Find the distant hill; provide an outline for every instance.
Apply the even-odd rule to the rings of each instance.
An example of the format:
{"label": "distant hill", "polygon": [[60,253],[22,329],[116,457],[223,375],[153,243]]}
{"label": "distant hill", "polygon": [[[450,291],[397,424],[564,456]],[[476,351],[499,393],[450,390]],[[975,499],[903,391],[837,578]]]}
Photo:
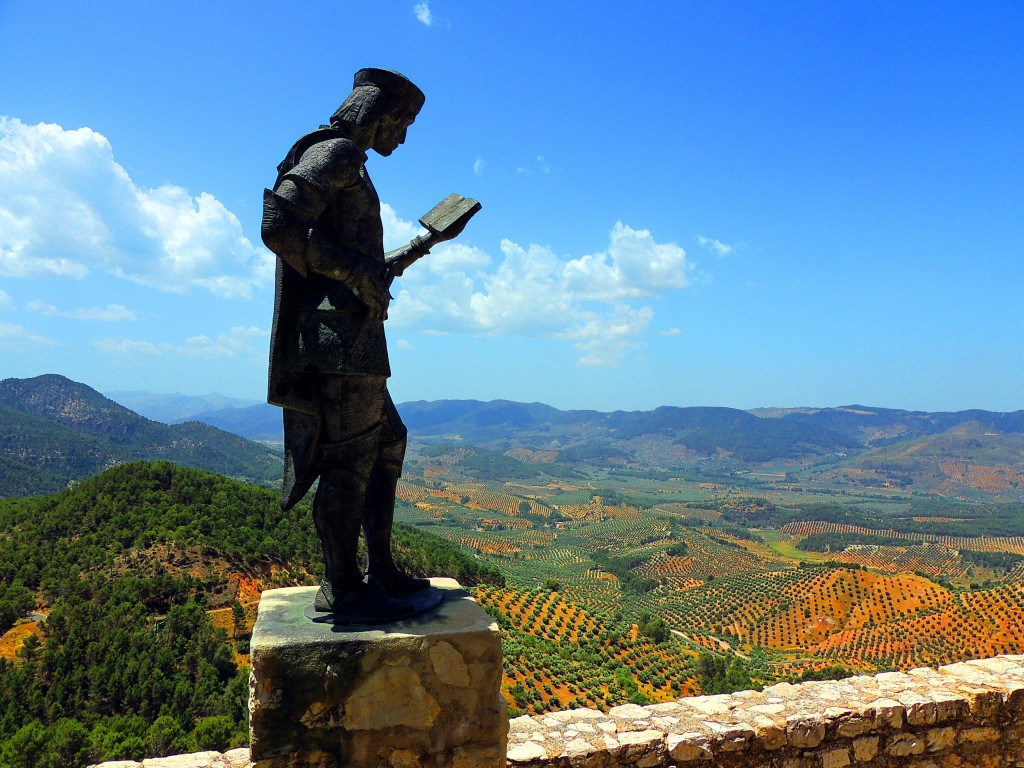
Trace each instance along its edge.
{"label": "distant hill", "polygon": [[275,482],[280,476],[281,460],[273,451],[238,436],[195,421],[171,426],[146,419],[85,385],[54,374],[27,379],[7,379],[0,381],[0,497],[48,493],[65,488],[69,483],[95,475],[107,467],[138,459],[165,459],[181,465],[204,469],[257,483]]}
{"label": "distant hill", "polygon": [[1024,433],[1024,410],[1007,413],[990,412],[976,409],[953,412],[929,412],[869,407],[860,405],[851,405],[834,408],[806,409],[757,409],[751,413],[789,423],[822,425],[853,438],[864,446],[883,445],[915,437],[938,434],[969,422],[975,422],[993,431],[1004,433]]}
{"label": "distant hill", "polygon": [[[817,481],[839,486],[850,485],[898,488],[978,501],[994,498],[1024,499],[1024,434],[1020,431],[1000,432],[991,424],[1012,425],[1012,419],[987,419],[963,421],[939,433],[919,435],[895,442],[879,441],[877,446],[835,466],[822,468],[813,475]],[[935,419],[940,426],[949,423],[943,419]]]}
{"label": "distant hill", "polygon": [[135,390],[118,390],[105,393],[107,397],[149,419],[169,424],[189,420],[203,420],[195,418],[197,414],[224,409],[244,408],[257,404],[256,400],[227,397],[218,393],[212,393],[205,395],[161,394]]}

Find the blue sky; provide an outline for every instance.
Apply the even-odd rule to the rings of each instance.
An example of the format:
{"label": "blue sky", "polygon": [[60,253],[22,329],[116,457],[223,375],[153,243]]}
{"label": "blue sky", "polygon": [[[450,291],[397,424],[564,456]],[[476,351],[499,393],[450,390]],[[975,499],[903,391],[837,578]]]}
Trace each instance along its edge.
{"label": "blue sky", "polygon": [[497,2],[145,3],[0,0],[0,274],[0,377],[61,373],[97,388],[263,397],[274,259],[259,243],[261,193],[291,142],[327,119],[348,92],[355,69],[379,65],[404,71],[428,96],[406,144],[388,159],[372,155],[367,165],[382,199],[390,247],[416,234],[416,219],[452,190],[480,199],[484,207],[457,242],[436,250],[397,282],[388,326],[395,400],[466,398],[541,401],[563,408],[646,409],[660,405],[785,406],[861,404],[931,410],[1024,408],[1024,5],[1018,2],[959,3]]}

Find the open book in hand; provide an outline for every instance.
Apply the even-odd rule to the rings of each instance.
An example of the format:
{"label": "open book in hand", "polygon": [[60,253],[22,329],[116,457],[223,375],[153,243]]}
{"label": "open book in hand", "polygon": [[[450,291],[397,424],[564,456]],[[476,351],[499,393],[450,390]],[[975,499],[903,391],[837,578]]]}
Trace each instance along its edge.
{"label": "open book in hand", "polygon": [[420,218],[419,223],[431,233],[433,241],[448,241],[458,236],[463,230],[470,219],[482,207],[479,201],[453,193],[446,197]]}

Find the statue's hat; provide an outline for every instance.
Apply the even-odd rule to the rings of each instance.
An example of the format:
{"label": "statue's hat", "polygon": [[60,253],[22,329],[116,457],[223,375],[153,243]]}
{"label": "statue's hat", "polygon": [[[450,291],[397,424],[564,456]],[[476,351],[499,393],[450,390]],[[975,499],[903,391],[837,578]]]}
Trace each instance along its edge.
{"label": "statue's hat", "polygon": [[400,73],[392,70],[377,68],[362,68],[355,73],[353,87],[368,86],[376,87],[402,97],[410,104],[414,112],[418,112],[424,104],[425,98],[424,93],[406,77]]}

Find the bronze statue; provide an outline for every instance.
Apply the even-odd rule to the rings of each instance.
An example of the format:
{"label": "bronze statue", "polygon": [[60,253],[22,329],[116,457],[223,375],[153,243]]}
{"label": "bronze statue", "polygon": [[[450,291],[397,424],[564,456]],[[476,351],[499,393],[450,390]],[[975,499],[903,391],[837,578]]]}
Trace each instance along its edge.
{"label": "bronze statue", "polygon": [[[421,220],[429,232],[385,255],[379,199],[364,165],[369,148],[386,157],[402,144],[424,101],[424,94],[403,75],[389,70],[369,68],[356,72],[353,90],[331,118],[331,123],[298,139],[281,163],[273,190],[264,190],[263,241],[278,257],[275,305],[271,342],[268,402],[284,408],[285,460],[281,507],[287,509],[299,501],[319,478],[313,505],[314,524],[324,552],[325,574],[313,606],[314,618],[346,623],[373,623],[405,617],[432,608],[441,598],[427,580],[408,576],[395,565],[390,547],[396,488],[402,469],[408,434],[386,388],[390,370],[384,330],[391,282],[435,244],[456,236],[480,206],[472,200],[451,194]],[[365,580],[356,558],[360,527],[365,531],[368,571]]]}

